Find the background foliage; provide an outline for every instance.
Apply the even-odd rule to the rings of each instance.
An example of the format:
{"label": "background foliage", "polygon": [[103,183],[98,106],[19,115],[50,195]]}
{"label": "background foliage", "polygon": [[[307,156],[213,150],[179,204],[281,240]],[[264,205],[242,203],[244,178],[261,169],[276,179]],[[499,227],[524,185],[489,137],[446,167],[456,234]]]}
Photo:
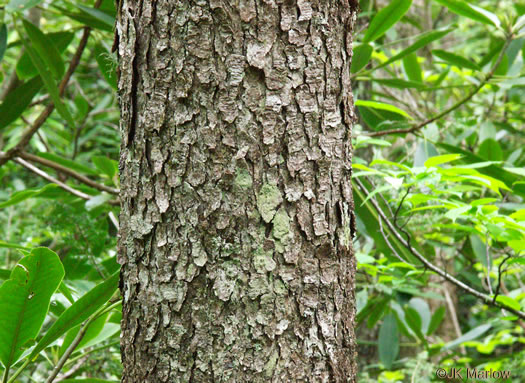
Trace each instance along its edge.
{"label": "background foliage", "polygon": [[[354,130],[354,188],[358,233],[355,243],[358,263],[357,294],[360,382],[434,382],[436,367],[464,367],[513,371],[512,382],[524,380],[525,363],[524,272],[525,228],[524,111],[525,3],[489,0],[469,3],[458,0],[363,0],[354,35],[353,82],[359,120]],[[117,293],[118,267],[115,258],[118,209],[118,110],[116,100],[116,62],[111,50],[115,12],[113,0],[91,2],[72,1],[4,0],[0,18],[0,183],[0,372],[4,382],[113,382],[120,378],[119,325],[121,315]]]}

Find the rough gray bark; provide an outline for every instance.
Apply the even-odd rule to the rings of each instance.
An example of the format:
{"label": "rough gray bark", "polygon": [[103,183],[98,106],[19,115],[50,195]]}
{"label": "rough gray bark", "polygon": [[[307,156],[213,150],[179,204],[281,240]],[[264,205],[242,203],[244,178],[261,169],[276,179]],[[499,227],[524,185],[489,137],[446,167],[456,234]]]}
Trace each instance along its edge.
{"label": "rough gray bark", "polygon": [[354,287],[355,260],[352,253],[353,207],[351,188],[351,131],[353,116],[349,73],[356,6],[349,0],[222,0],[168,1],[122,0],[117,26],[120,73],[119,85],[122,141],[120,166],[122,202],[119,261],[122,265],[123,318],[122,335],[123,382],[355,382]]}

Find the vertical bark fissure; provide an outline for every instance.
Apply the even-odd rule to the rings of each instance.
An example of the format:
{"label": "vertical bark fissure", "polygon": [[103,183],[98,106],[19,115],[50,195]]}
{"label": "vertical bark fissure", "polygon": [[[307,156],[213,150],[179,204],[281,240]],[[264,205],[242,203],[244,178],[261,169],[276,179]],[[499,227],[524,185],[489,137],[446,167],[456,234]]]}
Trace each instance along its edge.
{"label": "vertical bark fissure", "polygon": [[351,31],[356,12],[354,1],[288,0],[160,0],[153,2],[122,0],[118,24],[120,73],[119,83],[122,141],[120,166],[122,203],[119,260],[122,265],[123,322],[122,331],[123,382],[355,382],[354,289],[355,260],[352,253],[353,205],[350,182],[351,168],[351,129],[353,118],[349,68],[351,57]]}

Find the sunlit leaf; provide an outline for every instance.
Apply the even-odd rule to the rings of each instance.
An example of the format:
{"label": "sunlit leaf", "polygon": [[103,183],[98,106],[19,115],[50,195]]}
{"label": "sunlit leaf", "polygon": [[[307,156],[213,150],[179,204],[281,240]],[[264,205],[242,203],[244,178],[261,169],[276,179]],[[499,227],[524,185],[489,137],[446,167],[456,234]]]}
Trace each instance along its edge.
{"label": "sunlit leaf", "polygon": [[400,20],[402,16],[406,13],[412,4],[412,0],[392,0],[387,7],[380,10],[373,18],[365,34],[363,41],[366,42],[372,42],[380,37],[398,21]]}

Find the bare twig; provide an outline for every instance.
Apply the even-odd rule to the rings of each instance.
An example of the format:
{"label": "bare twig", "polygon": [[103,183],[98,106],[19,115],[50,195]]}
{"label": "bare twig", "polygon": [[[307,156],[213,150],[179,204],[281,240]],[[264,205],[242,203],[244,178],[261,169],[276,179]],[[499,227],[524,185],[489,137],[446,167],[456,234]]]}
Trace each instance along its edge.
{"label": "bare twig", "polygon": [[18,155],[22,158],[29,161],[38,163],[55,170],[68,175],[85,184],[98,190],[107,192],[114,195],[118,195],[120,190],[101,184],[99,184],[85,176],[78,173],[73,170],[54,162],[38,156],[26,152],[22,152]]}
{"label": "bare twig", "polygon": [[[23,134],[19,142],[12,148],[0,156],[0,166],[1,166],[18,155],[27,145],[33,136],[44,123],[54,110],[54,103],[50,102],[27,130]],[[67,71],[59,84],[59,95],[63,96],[64,93],[69,81],[79,64],[82,55],[86,47],[91,31],[91,27],[84,27],[82,36],[78,47],[72,58]],[[97,0],[93,8],[99,8],[103,0]]]}
{"label": "bare twig", "polygon": [[[508,306],[500,302],[493,302],[492,297],[477,290],[467,285],[441,269],[429,261],[415,249],[399,234],[394,226],[387,218],[376,202],[374,198],[370,198],[369,200],[397,240],[405,247],[425,266],[429,269],[455,285],[464,291],[478,298],[488,305],[502,309],[503,309],[525,320],[525,313]],[[358,178],[354,178],[355,182],[366,196],[369,196],[369,192],[363,184]]]}
{"label": "bare twig", "polygon": [[496,70],[500,64],[508,47],[512,40],[512,35],[508,36],[496,61],[489,72],[484,78],[467,96],[443,111],[428,119],[409,128],[387,130],[367,133],[368,136],[375,136],[373,137],[395,134],[413,133],[419,130],[433,122],[440,119],[461,106],[467,102],[479,92],[488,82],[494,75]]}

